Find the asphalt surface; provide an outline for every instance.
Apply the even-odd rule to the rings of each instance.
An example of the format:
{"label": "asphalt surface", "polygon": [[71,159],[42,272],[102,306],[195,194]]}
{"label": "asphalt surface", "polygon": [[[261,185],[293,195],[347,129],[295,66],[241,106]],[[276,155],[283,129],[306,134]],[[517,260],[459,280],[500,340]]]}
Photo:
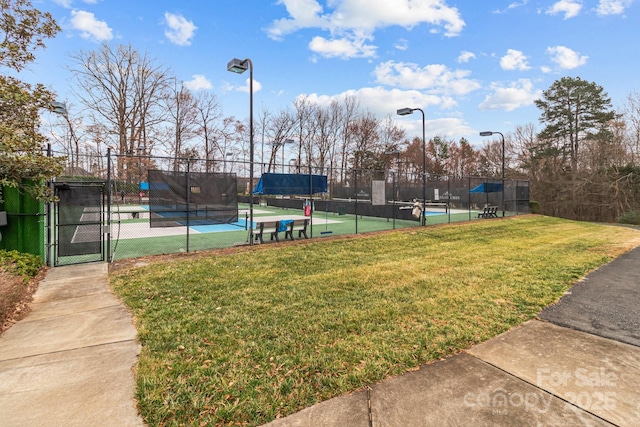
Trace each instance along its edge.
{"label": "asphalt surface", "polygon": [[636,248],[590,274],[571,288],[570,292],[563,296],[557,304],[548,307],[539,314],[539,318],[556,324],[634,345],[640,347],[640,248]]}

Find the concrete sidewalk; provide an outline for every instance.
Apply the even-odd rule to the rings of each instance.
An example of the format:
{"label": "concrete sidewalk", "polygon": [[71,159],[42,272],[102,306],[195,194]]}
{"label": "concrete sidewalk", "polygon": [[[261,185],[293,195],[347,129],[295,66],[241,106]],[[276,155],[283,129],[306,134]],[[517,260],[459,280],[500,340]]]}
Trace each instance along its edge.
{"label": "concrete sidewalk", "polygon": [[143,426],[134,405],[134,389],[133,368],[140,350],[130,314],[111,292],[108,283],[108,264],[98,263],[53,268],[40,284],[27,317],[14,325],[0,337],[0,426]]}

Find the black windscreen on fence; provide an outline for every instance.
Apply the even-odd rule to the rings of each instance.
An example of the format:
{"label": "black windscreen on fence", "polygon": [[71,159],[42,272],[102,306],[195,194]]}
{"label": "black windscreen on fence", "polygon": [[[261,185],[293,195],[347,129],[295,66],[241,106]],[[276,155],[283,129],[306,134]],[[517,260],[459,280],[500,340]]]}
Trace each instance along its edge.
{"label": "black windscreen on fence", "polygon": [[237,180],[235,173],[178,172],[155,170],[148,170],[149,188],[150,227],[164,227],[206,225],[237,222],[238,218]]}

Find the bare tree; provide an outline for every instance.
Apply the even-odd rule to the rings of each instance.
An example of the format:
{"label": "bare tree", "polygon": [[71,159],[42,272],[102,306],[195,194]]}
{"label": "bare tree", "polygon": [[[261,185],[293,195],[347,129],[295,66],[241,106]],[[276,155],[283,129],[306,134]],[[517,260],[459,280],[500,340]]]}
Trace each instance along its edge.
{"label": "bare tree", "polygon": [[298,150],[297,162],[298,172],[300,172],[300,167],[302,164],[302,160],[303,151],[307,153],[306,158],[310,165],[311,154],[312,152],[311,139],[314,133],[313,116],[318,107],[310,101],[307,95],[301,95],[294,100],[293,104],[295,111],[296,130],[298,141]]}
{"label": "bare tree", "polygon": [[264,168],[265,162],[264,158],[265,150],[264,152],[265,140],[266,134],[269,120],[270,120],[271,113],[268,109],[263,109],[258,117],[258,121],[260,130],[261,138],[261,154],[260,159],[261,169],[261,173],[264,173]]}
{"label": "bare tree", "polygon": [[272,116],[268,122],[266,134],[270,141],[271,149],[267,172],[271,172],[272,166],[274,171],[276,170],[277,158],[277,153],[280,148],[284,150],[286,140],[290,138],[295,124],[294,118],[289,111],[283,110],[276,116]]}
{"label": "bare tree", "polygon": [[357,119],[360,113],[359,110],[359,101],[354,97],[350,96],[346,96],[343,100],[342,109],[341,126],[342,130],[340,155],[341,155],[340,161],[341,169],[341,181],[344,180],[347,167],[349,162],[348,153],[350,148],[351,132],[351,123]]}
{"label": "bare tree", "polygon": [[205,171],[209,172],[213,169],[214,153],[217,143],[216,132],[216,123],[222,116],[221,108],[215,94],[210,92],[199,92],[196,96],[195,103],[195,107],[197,115],[198,131],[204,142]]}
{"label": "bare tree", "polygon": [[629,147],[630,155],[630,163],[635,164],[637,163],[637,157],[640,156],[640,92],[634,91],[628,95],[626,104],[625,105],[623,111],[624,118],[627,124],[626,128],[627,132],[627,143]]}
{"label": "bare tree", "polygon": [[[76,96],[90,113],[92,124],[103,124],[108,130],[108,134],[119,154],[132,154],[137,151],[139,146],[147,147],[148,129],[162,121],[162,110],[159,106],[170,80],[168,68],[155,62],[145,54],[141,54],[131,46],[120,45],[115,49],[104,43],[99,50],[79,53],[72,57],[76,63],[72,70],[77,81]],[[128,168],[128,163],[120,156],[118,167],[124,174]]]}
{"label": "bare tree", "polygon": [[174,171],[179,170],[179,157],[192,157],[196,151],[190,150],[192,148],[186,146],[186,143],[195,136],[198,128],[198,116],[197,101],[188,89],[181,83],[179,87],[176,85],[166,98],[167,114],[167,122],[169,123],[173,136],[170,151],[171,155],[175,158],[174,163]]}
{"label": "bare tree", "polygon": [[239,153],[244,153],[245,151],[244,141],[249,139],[247,133],[248,127],[244,123],[233,116],[229,116],[224,118],[215,132],[215,137],[216,143],[214,148],[219,154],[219,158],[226,160],[228,155],[230,155],[237,157]]}
{"label": "bare tree", "polygon": [[336,147],[339,132],[340,120],[339,110],[337,102],[333,101],[328,108],[324,108],[320,107],[316,108],[314,116],[315,130],[314,145],[316,149],[316,154],[315,156],[318,173],[325,173],[325,168],[331,165],[331,159]]}
{"label": "bare tree", "polygon": [[368,112],[367,114],[353,121],[349,125],[349,135],[354,149],[352,155],[353,165],[354,169],[370,169],[375,167],[375,153],[379,151],[380,137],[380,122],[372,113]]}
{"label": "bare tree", "polygon": [[449,164],[447,169],[449,174],[458,179],[473,175],[478,175],[478,170],[477,163],[478,153],[471,145],[466,138],[462,137],[458,143],[451,142],[449,146]]}

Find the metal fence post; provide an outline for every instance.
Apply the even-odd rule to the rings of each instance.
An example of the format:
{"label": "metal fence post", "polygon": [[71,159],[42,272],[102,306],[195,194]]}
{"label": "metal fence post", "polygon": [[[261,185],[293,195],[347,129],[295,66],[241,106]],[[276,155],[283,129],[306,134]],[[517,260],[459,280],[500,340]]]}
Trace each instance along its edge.
{"label": "metal fence post", "polygon": [[106,225],[107,229],[106,238],[107,258],[107,262],[112,262],[111,245],[111,212],[112,206],[111,191],[112,187],[111,180],[111,149],[109,146],[107,149],[107,216],[107,223]]}
{"label": "metal fence post", "polygon": [[187,217],[186,220],[186,251],[188,254],[190,247],[189,249],[190,243],[190,185],[190,159],[187,159],[186,185],[186,213]]}

